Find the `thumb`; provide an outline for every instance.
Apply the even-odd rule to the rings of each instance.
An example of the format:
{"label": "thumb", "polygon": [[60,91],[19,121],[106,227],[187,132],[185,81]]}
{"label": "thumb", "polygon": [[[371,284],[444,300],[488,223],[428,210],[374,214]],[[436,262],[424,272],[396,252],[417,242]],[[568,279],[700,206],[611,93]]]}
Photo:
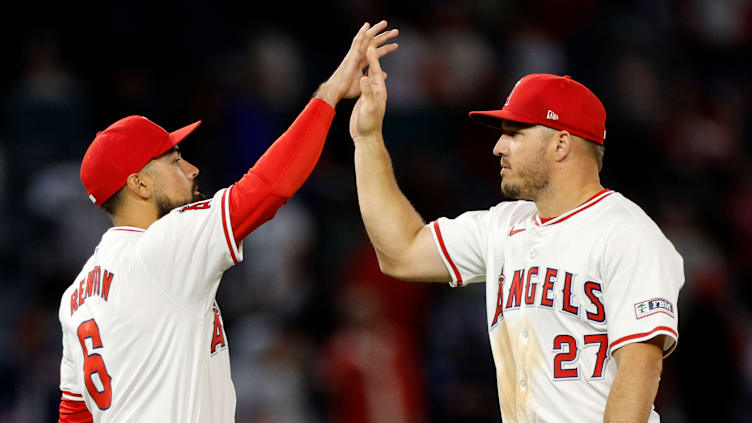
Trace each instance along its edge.
{"label": "thumb", "polygon": [[361,91],[364,98],[365,96],[365,100],[372,100],[373,98],[373,90],[371,84],[370,78],[368,76],[364,76],[360,78],[360,83]]}

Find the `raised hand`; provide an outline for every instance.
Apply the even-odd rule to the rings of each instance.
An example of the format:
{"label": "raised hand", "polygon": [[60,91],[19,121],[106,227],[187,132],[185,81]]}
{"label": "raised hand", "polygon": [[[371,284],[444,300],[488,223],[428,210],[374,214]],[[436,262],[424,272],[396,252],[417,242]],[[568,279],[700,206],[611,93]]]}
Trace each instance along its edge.
{"label": "raised hand", "polygon": [[338,67],[329,79],[321,85],[315,96],[321,98],[334,107],[341,98],[353,98],[361,94],[360,79],[363,74],[363,69],[368,66],[367,51],[372,48],[377,59],[396,50],[399,46],[395,43],[383,44],[399,35],[399,31],[395,29],[383,31],[387,25],[387,21],[383,20],[372,27],[367,22],[363,25],[355,36],[349,50]]}
{"label": "raised hand", "polygon": [[351,116],[349,129],[352,139],[357,143],[359,139],[372,136],[380,136],[382,128],[385,111],[387,97],[387,93],[385,83],[386,74],[381,69],[377,50],[371,46],[367,50],[367,62],[369,66],[368,76],[362,76],[359,80],[359,85],[362,92],[353,109]]}

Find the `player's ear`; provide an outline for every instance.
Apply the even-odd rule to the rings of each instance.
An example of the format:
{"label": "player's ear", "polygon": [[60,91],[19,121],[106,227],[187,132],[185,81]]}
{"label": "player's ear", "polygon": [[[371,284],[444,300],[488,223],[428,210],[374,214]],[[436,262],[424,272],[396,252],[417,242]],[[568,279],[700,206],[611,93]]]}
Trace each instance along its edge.
{"label": "player's ear", "polygon": [[572,149],[572,145],[574,141],[574,137],[566,130],[561,130],[556,133],[552,141],[554,144],[554,157],[557,162],[561,162],[567,157],[568,157]]}
{"label": "player's ear", "polygon": [[143,200],[148,200],[151,196],[151,189],[152,185],[147,175],[143,173],[133,173],[127,177],[126,185],[130,191],[139,198]]}

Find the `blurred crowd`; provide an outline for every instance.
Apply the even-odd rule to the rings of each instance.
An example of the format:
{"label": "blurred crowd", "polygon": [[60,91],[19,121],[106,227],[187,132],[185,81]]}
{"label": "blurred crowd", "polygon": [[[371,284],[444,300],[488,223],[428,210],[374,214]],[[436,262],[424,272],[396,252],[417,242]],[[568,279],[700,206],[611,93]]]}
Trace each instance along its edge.
{"label": "blurred crowd", "polygon": [[[104,213],[89,202],[78,176],[82,155],[96,133],[126,114],[145,115],[170,131],[201,118],[204,124],[181,145],[185,156],[201,169],[200,189],[208,194],[237,180],[289,125],[319,84],[333,71],[362,22],[386,18],[401,31],[398,51],[383,60],[389,94],[384,132],[401,188],[427,221],[493,205],[499,201],[498,159],[490,154],[498,133],[470,122],[468,110],[499,108],[515,81],[527,73],[569,74],[592,89],[604,102],[608,115],[603,185],[626,194],[650,214],[684,257],[686,281],[679,300],[680,338],[677,350],[666,360],[656,407],[665,422],[752,421],[752,143],[743,135],[752,129],[752,0],[639,0],[615,2],[592,0],[423,0],[414,2],[338,0],[258,6],[166,1],[157,4],[105,3],[76,11],[77,6],[24,4],[10,6],[0,33],[3,61],[0,97],[0,253],[3,294],[0,299],[0,423],[54,421],[57,415],[61,336],[57,313],[60,295],[72,281],[110,223]],[[479,284],[460,289],[396,281],[381,274],[358,214],[348,123],[352,102],[341,102],[319,165],[297,196],[244,242],[244,262],[227,272],[217,294],[229,339],[239,422],[499,422],[494,369],[486,332],[484,290]]]}

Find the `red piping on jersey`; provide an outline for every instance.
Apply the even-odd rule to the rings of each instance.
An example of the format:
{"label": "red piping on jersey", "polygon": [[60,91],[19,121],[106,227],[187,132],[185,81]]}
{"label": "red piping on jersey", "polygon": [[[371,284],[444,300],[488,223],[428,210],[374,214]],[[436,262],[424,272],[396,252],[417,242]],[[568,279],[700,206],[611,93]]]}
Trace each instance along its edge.
{"label": "red piping on jersey", "polygon": [[450,265],[455,275],[457,281],[457,285],[460,286],[462,285],[462,279],[460,274],[456,266],[449,255],[442,237],[440,229],[438,223],[438,221],[434,221],[433,223],[436,235],[443,253]]}
{"label": "red piping on jersey", "polygon": [[615,346],[626,341],[637,338],[646,337],[658,331],[667,331],[671,333],[674,337],[678,339],[678,334],[672,328],[665,326],[659,326],[649,332],[630,335],[621,338],[611,343],[610,350],[613,350]]}
{"label": "red piping on jersey", "polygon": [[[560,223],[596,204],[614,192],[609,189],[604,189],[590,198],[577,207],[581,207],[583,208],[577,209],[570,214],[551,224]],[[541,223],[540,225],[536,220],[535,224],[538,226],[541,226],[541,224],[545,224],[548,222],[561,217],[561,214],[560,216],[549,218],[539,218]],[[589,204],[586,203],[591,201],[604,193],[608,193]],[[588,205],[582,207],[585,203]]]}
{"label": "red piping on jersey", "polygon": [[122,231],[139,232],[145,232],[144,230],[140,229],[139,230],[133,229],[126,229],[116,228],[112,228],[113,231]]}
{"label": "red piping on jersey", "polygon": [[227,217],[225,203],[226,198],[229,187],[223,194],[221,199],[221,203],[222,223],[227,245],[233,261],[236,265],[238,263],[230,237],[228,230],[227,223]]}
{"label": "red piping on jersey", "polygon": [[82,399],[82,395],[81,394],[77,394],[70,392],[66,391],[62,391],[63,394],[74,397],[81,397]]}

